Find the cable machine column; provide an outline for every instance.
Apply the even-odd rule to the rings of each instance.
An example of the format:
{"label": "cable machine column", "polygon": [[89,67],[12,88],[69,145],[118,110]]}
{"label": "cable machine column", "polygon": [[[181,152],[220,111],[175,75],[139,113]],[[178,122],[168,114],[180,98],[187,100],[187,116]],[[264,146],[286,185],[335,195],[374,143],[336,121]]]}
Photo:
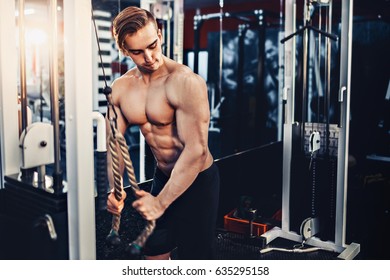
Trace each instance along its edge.
{"label": "cable machine column", "polygon": [[[335,35],[329,34],[312,26],[310,22],[312,4],[317,1],[305,1],[304,9],[308,9],[305,13],[305,27],[295,32],[295,26],[296,4],[295,0],[287,0],[285,9],[286,13],[285,30],[287,37],[281,41],[285,43],[285,66],[283,96],[283,101],[285,109],[285,115],[283,145],[283,175],[282,198],[282,229],[275,227],[261,236],[265,238],[266,244],[279,237],[300,243],[301,248],[305,245],[314,246],[314,248],[307,248],[303,249],[316,250],[320,249],[340,253],[337,258],[346,259],[353,259],[360,251],[360,244],[354,243],[345,245],[347,193],[348,182],[347,181],[349,133],[351,57],[352,41],[352,1],[342,0],[341,28],[340,79],[339,99],[340,109],[339,134],[337,160],[337,184],[334,240],[324,241],[315,235],[319,229],[318,219],[307,219],[302,222],[300,235],[291,229],[291,221],[290,212],[292,163],[293,155],[293,130],[296,125],[294,119],[294,107],[295,51],[295,35],[303,33],[304,39],[303,45],[304,67],[306,67],[308,51],[307,40],[309,30],[322,34],[330,38],[335,38]],[[304,68],[304,75],[302,117],[302,126],[304,130],[307,112],[306,103],[307,72]],[[274,250],[282,251],[287,249],[269,247],[261,250],[262,254]],[[319,4],[330,4],[325,1],[319,1]],[[304,135],[301,130],[301,143]]]}
{"label": "cable machine column", "polygon": [[[292,127],[294,124],[294,111],[295,89],[295,71],[296,67],[295,52],[295,37],[285,43],[284,63],[285,67],[285,71],[283,92],[283,101],[285,109],[285,120],[283,126],[284,133],[283,134],[283,177],[282,181],[283,183],[282,212],[282,231],[290,231],[290,188],[291,168],[292,148],[291,144],[292,140]],[[291,34],[296,31],[295,27],[296,17],[295,19],[296,11],[296,5],[295,0],[286,1],[285,26],[285,34]]]}
{"label": "cable machine column", "polygon": [[20,169],[20,153],[19,142],[14,139],[19,139],[18,134],[18,121],[17,88],[17,56],[15,50],[17,48],[15,40],[8,40],[16,35],[14,33],[16,27],[15,22],[15,1],[0,1],[0,9],[1,13],[0,20],[0,140],[1,150],[0,154],[1,158],[1,170],[0,189],[3,189],[3,176],[18,173]]}
{"label": "cable machine column", "polygon": [[93,124],[91,116],[92,108],[92,45],[91,14],[91,0],[64,0],[64,30],[65,44],[64,48],[65,82],[65,99],[66,133],[67,139],[66,144],[68,199],[69,259],[96,259],[96,240],[94,186],[94,163],[92,143],[93,135]]}
{"label": "cable machine column", "polygon": [[[342,10],[341,19],[342,17],[341,34],[340,73],[339,104],[340,102],[340,127],[338,151],[337,178],[336,215],[336,222],[335,243],[339,246],[345,246],[346,216],[347,186],[348,162],[347,162],[349,150],[349,131],[350,109],[351,68],[352,46],[353,3],[354,1],[346,0],[342,0]],[[358,243],[352,252],[348,253],[355,256],[359,251]]]}

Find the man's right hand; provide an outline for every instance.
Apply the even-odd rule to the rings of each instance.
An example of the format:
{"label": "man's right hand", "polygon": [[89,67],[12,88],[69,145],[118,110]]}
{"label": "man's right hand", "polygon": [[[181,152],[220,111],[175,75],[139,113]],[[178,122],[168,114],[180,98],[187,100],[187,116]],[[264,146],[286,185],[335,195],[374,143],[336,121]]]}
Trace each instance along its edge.
{"label": "man's right hand", "polygon": [[114,191],[113,189],[108,196],[107,205],[107,211],[115,215],[120,215],[124,207],[124,202],[126,198],[127,194],[126,194],[125,190],[122,190],[122,197],[119,201],[115,198]]}

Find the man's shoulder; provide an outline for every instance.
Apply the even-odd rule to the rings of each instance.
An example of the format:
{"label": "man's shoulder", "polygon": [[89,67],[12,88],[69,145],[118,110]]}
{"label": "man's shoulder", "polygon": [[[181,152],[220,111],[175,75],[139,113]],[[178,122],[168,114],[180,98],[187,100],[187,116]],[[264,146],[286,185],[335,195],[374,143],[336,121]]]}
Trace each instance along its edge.
{"label": "man's shoulder", "polygon": [[173,75],[176,75],[184,73],[193,73],[191,69],[187,66],[183,64],[177,62],[173,60],[170,60],[169,67],[171,73],[169,74]]}
{"label": "man's shoulder", "polygon": [[127,72],[120,76],[115,79],[112,84],[113,87],[121,87],[129,84],[129,81],[131,84],[131,80],[137,78],[137,74],[135,70],[135,68],[128,70]]}
{"label": "man's shoulder", "polygon": [[130,93],[134,87],[136,80],[140,80],[136,76],[136,72],[131,69],[119,77],[118,77],[113,81],[111,85],[113,102],[116,104],[120,102],[120,97],[125,93],[127,93],[126,97],[127,95],[128,97],[128,93]]}
{"label": "man's shoulder", "polygon": [[200,76],[193,72],[188,66],[175,62],[175,64],[169,76],[168,82],[172,82],[177,83],[175,82],[181,83],[187,81],[192,81],[190,80],[196,81],[200,79]]}
{"label": "man's shoulder", "polygon": [[[175,100],[178,95],[175,93],[186,93],[190,94],[195,91],[196,92],[207,92],[207,88],[205,80],[199,75],[195,73],[188,67],[184,65],[179,66],[181,67],[177,67],[177,69],[170,74],[168,80],[167,78],[166,87],[169,101]],[[182,94],[178,94],[182,96]]]}

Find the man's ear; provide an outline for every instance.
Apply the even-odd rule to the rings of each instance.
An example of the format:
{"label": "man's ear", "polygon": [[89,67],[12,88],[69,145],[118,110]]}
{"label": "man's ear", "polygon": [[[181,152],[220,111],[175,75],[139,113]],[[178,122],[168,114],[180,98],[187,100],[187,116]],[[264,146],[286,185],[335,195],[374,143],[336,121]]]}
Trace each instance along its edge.
{"label": "man's ear", "polygon": [[161,42],[162,40],[162,34],[161,29],[158,29],[158,30],[157,34],[159,39],[160,39]]}

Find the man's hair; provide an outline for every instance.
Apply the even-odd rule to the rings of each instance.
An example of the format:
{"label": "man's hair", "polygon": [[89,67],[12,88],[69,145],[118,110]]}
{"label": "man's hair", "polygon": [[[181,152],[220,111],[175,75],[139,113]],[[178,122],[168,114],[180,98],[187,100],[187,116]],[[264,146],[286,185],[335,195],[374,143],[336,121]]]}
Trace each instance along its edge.
{"label": "man's hair", "polygon": [[113,22],[113,33],[118,47],[122,52],[126,54],[127,52],[125,44],[125,39],[127,35],[132,35],[144,27],[151,22],[155,25],[156,30],[158,30],[157,24],[154,16],[148,11],[137,7],[132,6],[126,8],[119,13],[115,18]]}

